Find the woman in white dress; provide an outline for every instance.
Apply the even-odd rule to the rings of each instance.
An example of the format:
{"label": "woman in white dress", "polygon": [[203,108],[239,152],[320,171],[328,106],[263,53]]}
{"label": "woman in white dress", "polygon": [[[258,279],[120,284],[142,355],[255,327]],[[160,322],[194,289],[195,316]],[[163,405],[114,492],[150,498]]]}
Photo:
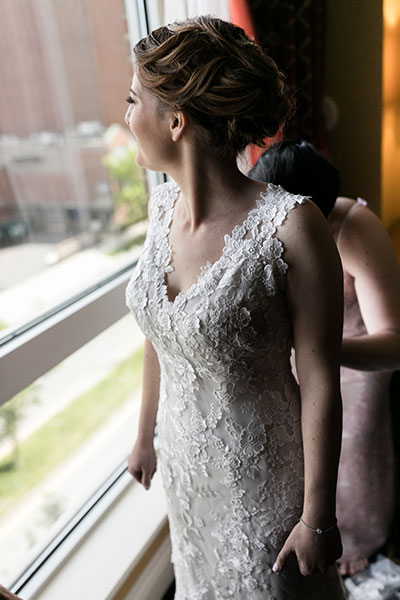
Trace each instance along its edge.
{"label": "woman in white dress", "polygon": [[[236,26],[212,17],[200,17],[158,29],[135,46],[135,66],[126,120],[138,143],[137,163],[146,168],[168,173],[173,180],[154,189],[149,204],[150,222],[144,249],[127,288],[127,303],[146,336],[142,404],[138,435],[129,462],[129,472],[148,489],[157,464],[153,443],[156,421],[160,440],[158,462],[167,498],[176,584],[176,600],[244,599],[249,600],[341,600],[344,596],[334,564],[342,552],[335,516],[335,492],[341,433],[339,370],[342,323],[342,276],[339,258],[327,225],[313,204],[276,186],[262,184],[245,177],[236,166],[237,156],[249,143],[274,135],[291,108],[283,78],[271,59]],[[291,344],[295,344],[300,388],[293,377],[290,366]]]}

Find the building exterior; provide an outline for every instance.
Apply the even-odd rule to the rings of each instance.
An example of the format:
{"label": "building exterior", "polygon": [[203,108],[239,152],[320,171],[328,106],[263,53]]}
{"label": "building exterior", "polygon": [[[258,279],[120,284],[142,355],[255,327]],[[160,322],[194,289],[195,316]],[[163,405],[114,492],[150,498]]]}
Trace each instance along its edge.
{"label": "building exterior", "polygon": [[131,76],[131,62],[123,0],[35,0],[31,2],[3,0],[1,5],[0,38],[0,244],[18,241],[28,233],[36,239],[42,234],[60,236],[89,228],[90,220],[113,210],[108,173],[101,161],[106,151],[102,134],[111,123],[123,123],[124,103]]}

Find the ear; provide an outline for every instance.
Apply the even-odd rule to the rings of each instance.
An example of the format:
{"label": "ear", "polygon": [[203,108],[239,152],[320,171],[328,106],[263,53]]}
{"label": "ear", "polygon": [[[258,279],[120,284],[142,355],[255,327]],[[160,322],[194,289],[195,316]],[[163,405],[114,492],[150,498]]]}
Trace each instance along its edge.
{"label": "ear", "polygon": [[177,142],[181,137],[185,131],[189,124],[189,120],[187,116],[184,112],[180,111],[176,111],[171,114],[170,125],[170,129],[171,137],[174,142]]}

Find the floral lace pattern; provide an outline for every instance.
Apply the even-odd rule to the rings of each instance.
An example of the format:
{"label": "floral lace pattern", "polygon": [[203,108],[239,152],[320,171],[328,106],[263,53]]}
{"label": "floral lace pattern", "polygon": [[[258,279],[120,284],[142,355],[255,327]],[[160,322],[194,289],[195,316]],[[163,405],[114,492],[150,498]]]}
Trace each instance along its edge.
{"label": "floral lace pattern", "polygon": [[284,249],[276,233],[289,211],[305,200],[270,184],[244,222],[225,237],[225,245],[220,259],[205,266],[194,284],[170,302],[164,277],[170,271],[171,251],[168,235],[179,190],[174,182],[155,187],[151,200],[152,214],[144,249],[126,291],[127,305],[157,352],[161,369],[160,397],[157,420],[160,442],[159,465],[167,498],[176,582],[176,600],[226,600],[341,599],[342,595],[330,576],[328,589],[318,578],[315,594],[312,585],[315,576],[308,578],[307,590],[303,594],[296,563],[277,576],[271,571],[276,555],[301,513],[303,497],[303,460],[300,420],[300,395],[290,367],[291,329],[285,302],[285,290],[287,266],[282,257]]}

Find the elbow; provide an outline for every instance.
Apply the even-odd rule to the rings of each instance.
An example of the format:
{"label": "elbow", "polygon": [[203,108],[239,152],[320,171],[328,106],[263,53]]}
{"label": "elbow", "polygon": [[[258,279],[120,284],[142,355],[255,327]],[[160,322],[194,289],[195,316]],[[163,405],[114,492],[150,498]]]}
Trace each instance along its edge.
{"label": "elbow", "polygon": [[387,348],[386,359],[387,357],[387,368],[384,370],[393,370],[400,369],[400,331],[396,329],[386,330]]}

